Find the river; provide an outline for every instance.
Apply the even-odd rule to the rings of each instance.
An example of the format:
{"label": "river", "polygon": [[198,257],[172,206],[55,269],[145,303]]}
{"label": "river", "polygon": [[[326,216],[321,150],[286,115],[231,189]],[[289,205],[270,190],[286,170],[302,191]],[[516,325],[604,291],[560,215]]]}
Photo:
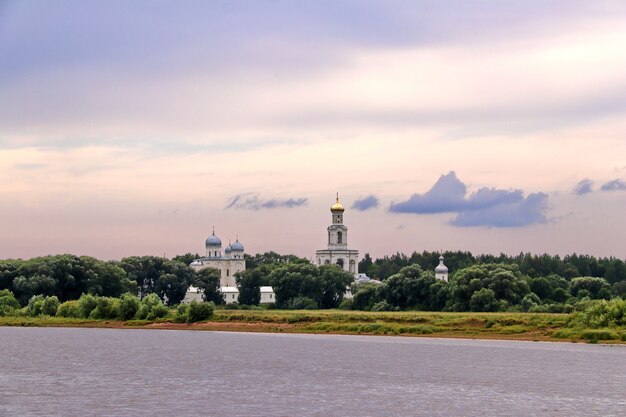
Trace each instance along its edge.
{"label": "river", "polygon": [[0,328],[0,416],[417,416],[626,416],[626,348],[622,346],[394,337],[241,333],[192,331],[44,328]]}

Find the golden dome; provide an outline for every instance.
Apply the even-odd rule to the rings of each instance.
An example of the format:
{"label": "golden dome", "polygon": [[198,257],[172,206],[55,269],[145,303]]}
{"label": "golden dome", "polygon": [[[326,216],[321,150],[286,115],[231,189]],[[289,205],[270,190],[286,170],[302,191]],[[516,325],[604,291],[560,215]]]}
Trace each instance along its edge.
{"label": "golden dome", "polygon": [[339,201],[338,195],[337,194],[336,202],[335,204],[331,206],[331,212],[344,212],[344,210],[345,210],[343,206]]}

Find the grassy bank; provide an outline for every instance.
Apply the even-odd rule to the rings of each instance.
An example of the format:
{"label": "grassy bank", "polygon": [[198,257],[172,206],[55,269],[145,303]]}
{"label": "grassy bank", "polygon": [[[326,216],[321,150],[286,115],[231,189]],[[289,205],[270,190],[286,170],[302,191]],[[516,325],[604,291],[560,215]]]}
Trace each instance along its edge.
{"label": "grassy bank", "polygon": [[153,321],[144,320],[114,321],[41,316],[37,317],[0,317],[0,326],[76,327],[117,328],[146,328],[270,332],[297,333],[316,333],[417,336],[544,341],[580,341],[626,343],[626,328],[598,329],[573,329],[566,326],[569,318],[568,314],[524,313],[451,313],[429,312],[364,312],[333,310],[216,310],[210,321],[190,324],[172,322],[166,318]]}

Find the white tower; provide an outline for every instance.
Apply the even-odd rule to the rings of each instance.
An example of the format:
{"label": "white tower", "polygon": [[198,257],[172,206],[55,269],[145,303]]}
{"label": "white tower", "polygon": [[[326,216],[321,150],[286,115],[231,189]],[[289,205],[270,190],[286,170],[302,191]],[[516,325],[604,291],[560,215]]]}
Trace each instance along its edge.
{"label": "white tower", "polygon": [[348,229],[343,223],[343,215],[345,210],[343,206],[340,202],[337,194],[336,202],[330,209],[332,216],[332,223],[327,229],[327,249],[320,250],[316,251],[316,256],[318,265],[327,264],[336,264],[346,271],[356,275],[358,272],[358,251],[348,249],[347,241],[348,233]]}
{"label": "white tower", "polygon": [[436,278],[447,282],[448,280],[448,269],[444,264],[444,259],[443,255],[440,255],[439,260],[439,264],[435,269],[435,276]]}

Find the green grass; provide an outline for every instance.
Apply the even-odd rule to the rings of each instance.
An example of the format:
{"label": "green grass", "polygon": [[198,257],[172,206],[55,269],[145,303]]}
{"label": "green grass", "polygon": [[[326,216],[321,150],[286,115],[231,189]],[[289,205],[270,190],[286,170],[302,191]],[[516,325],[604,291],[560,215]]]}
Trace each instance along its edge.
{"label": "green grass", "polygon": [[[531,313],[464,313],[442,312],[370,312],[334,310],[240,310],[216,309],[210,321],[192,328],[219,330],[249,330],[273,332],[328,333],[353,334],[389,335],[407,336],[412,335],[473,338],[491,338],[523,340],[563,340],[595,342],[626,342],[626,328],[596,329],[580,328],[574,329],[566,327],[571,314]],[[141,320],[131,320],[126,322],[56,317],[0,317],[0,326],[85,327],[150,327],[154,325],[160,328],[167,327],[173,319],[172,313],[169,317],[155,321]]]}

